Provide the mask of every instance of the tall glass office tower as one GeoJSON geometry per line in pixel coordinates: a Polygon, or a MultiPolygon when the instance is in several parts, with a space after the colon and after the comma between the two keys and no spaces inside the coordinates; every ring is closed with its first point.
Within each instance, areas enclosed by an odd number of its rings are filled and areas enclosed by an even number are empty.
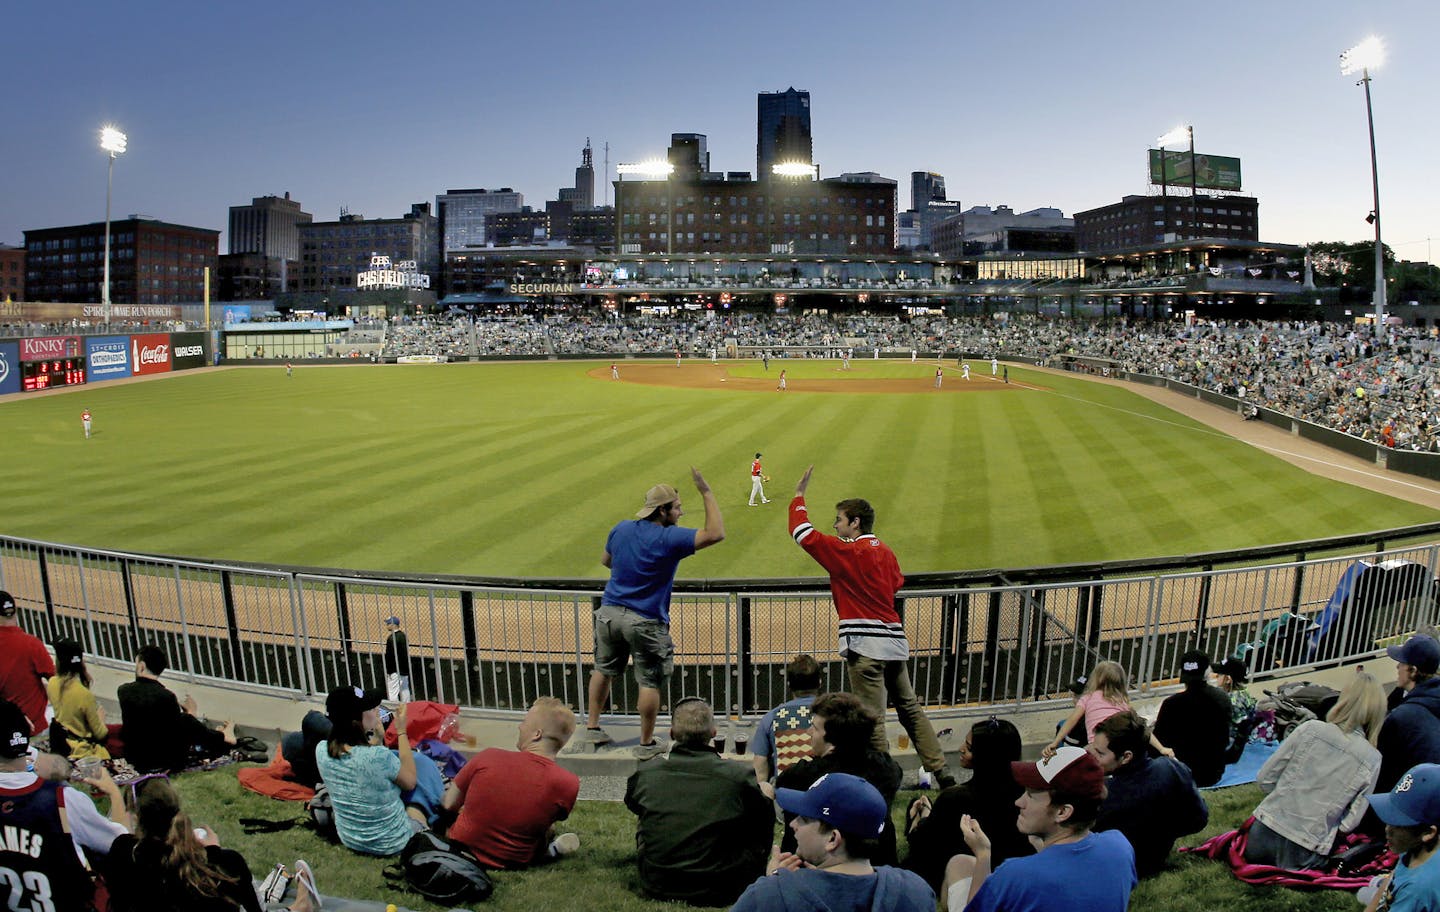
{"type": "Polygon", "coordinates": [[[772,165],[782,162],[802,162],[808,164],[813,162],[811,127],[810,92],[791,88],[783,92],[759,93],[757,125],[757,180],[765,180],[770,177],[772,165]]]}

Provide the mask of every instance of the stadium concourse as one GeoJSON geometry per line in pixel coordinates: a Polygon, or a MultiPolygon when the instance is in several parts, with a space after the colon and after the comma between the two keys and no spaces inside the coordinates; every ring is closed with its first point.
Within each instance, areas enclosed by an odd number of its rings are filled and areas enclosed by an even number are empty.
{"type": "MultiPolygon", "coordinates": [[[[1423,328],[1390,328],[1388,345],[1377,347],[1365,327],[1319,322],[1200,321],[1190,326],[1184,322],[1106,321],[1010,314],[1006,320],[980,316],[904,318],[871,314],[789,315],[734,311],[718,318],[703,310],[664,316],[629,313],[619,317],[596,309],[553,308],[494,312],[482,317],[393,322],[386,332],[383,357],[434,353],[452,358],[508,356],[517,357],[594,354],[600,357],[658,355],[678,349],[691,358],[708,358],[712,349],[724,352],[729,339],[743,352],[772,351],[775,356],[833,357],[841,350],[852,350],[855,358],[908,356],[1016,360],[1058,367],[1062,359],[1087,359],[1077,364],[1098,373],[1113,370],[1157,375],[1227,395],[1381,445],[1424,452],[1440,452],[1440,340],[1423,328]]],[[[983,376],[989,367],[976,362],[971,368],[983,376]]]]}

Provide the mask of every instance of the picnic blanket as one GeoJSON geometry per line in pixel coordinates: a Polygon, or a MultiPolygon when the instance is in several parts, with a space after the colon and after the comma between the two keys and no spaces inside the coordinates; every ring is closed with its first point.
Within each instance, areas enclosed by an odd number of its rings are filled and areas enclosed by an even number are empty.
{"type": "Polygon", "coordinates": [[[1227,766],[1221,779],[1213,785],[1204,787],[1206,790],[1222,788],[1255,782],[1259,771],[1264,764],[1278,749],[1279,743],[1252,742],[1246,744],[1239,760],[1227,766]]]}
{"type": "Polygon", "coordinates": [[[1267,865],[1253,864],[1244,859],[1249,830],[1254,821],[1253,816],[1244,822],[1239,829],[1221,834],[1196,847],[1181,847],[1180,852],[1193,853],[1227,863],[1238,880],[1254,885],[1275,885],[1306,889],[1335,889],[1355,891],[1367,886],[1374,875],[1386,873],[1392,869],[1399,857],[1387,848],[1371,855],[1360,864],[1348,864],[1339,859],[1347,852],[1369,845],[1369,840],[1357,834],[1344,835],[1337,846],[1334,871],[1290,870],[1267,865]]]}

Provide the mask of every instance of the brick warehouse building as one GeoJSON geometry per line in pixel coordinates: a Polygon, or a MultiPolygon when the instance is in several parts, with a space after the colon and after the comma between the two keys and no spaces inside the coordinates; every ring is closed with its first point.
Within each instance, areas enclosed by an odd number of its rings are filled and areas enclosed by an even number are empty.
{"type": "Polygon", "coordinates": [[[1127,195],[1119,202],[1074,214],[1076,245],[1080,251],[1104,252],[1161,243],[1168,239],[1207,238],[1258,241],[1258,198],[1246,196],[1215,196],[1200,194],[1192,204],[1191,196],[1127,195]]]}
{"type": "Polygon", "coordinates": [[[0,244],[0,300],[18,301],[24,299],[25,263],[25,252],[24,248],[0,244]]]}
{"type": "MultiPolygon", "coordinates": [[[[115,304],[170,305],[202,301],[204,295],[204,269],[217,269],[220,230],[177,225],[143,217],[136,216],[110,222],[110,298],[115,304]]],[[[30,301],[85,303],[101,301],[104,270],[105,222],[25,231],[25,298],[30,301]]]]}

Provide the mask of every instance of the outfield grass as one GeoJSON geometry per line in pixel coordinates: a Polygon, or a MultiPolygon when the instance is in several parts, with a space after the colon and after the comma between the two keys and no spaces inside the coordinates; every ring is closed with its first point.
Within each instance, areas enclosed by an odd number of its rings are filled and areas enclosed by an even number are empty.
{"type": "MultiPolygon", "coordinates": [[[[930,394],[934,365],[857,360],[853,379],[909,378],[916,393],[804,393],[807,377],[837,378],[834,362],[788,362],[792,392],[671,388],[590,378],[595,362],[356,367],[240,368],[0,402],[0,502],[6,504],[3,533],[83,545],[202,557],[397,571],[599,578],[606,531],[636,509],[647,486],[663,480],[679,487],[692,525],[702,521],[686,466],[697,464],[715,487],[726,516],[728,541],[681,564],[686,577],[814,576],[818,569],[786,537],[784,506],[806,464],[817,464],[809,497],[819,518],[841,497],[865,496],[878,508],[877,532],[895,548],[906,572],[1023,566],[1176,554],[1329,536],[1435,520],[1436,511],[1314,476],[1120,388],[1010,366],[1014,388],[993,394],[930,394]],[[763,450],[772,504],[747,508],[749,460],[763,450]],[[78,418],[83,407],[95,413],[95,437],[85,441],[78,418]]],[[[767,376],[757,361],[728,364],[736,376],[767,376]]],[[[988,383],[988,365],[976,364],[976,383],[988,383]]],[[[682,370],[717,370],[701,360],[682,370]]]]}
{"type": "MultiPolygon", "coordinates": [[[[243,816],[275,820],[304,818],[303,806],[265,798],[240,788],[232,769],[186,775],[174,780],[194,823],[214,828],[222,844],[242,852],[257,873],[276,863],[304,858],[312,864],[322,891],[353,898],[381,900],[424,912],[443,912],[415,895],[388,890],[381,873],[387,861],[358,855],[322,840],[304,823],[287,832],[246,836],[237,821],[243,816]]],[[[635,818],[619,802],[581,801],[564,827],[581,835],[581,852],[558,863],[530,871],[495,873],[496,892],[484,908],[530,912],[537,910],[594,910],[598,912],[661,912],[685,907],[641,898],[635,868],[635,818]]],[[[1252,887],[1236,880],[1222,863],[1173,854],[1166,872],[1142,882],[1131,897],[1130,912],[1214,912],[1218,910],[1264,909],[1291,912],[1358,912],[1353,894],[1339,891],[1308,892],[1278,887],[1252,887]]],[[[1181,841],[1181,845],[1196,845],[1215,834],[1236,828],[1259,803],[1261,792],[1254,785],[1204,792],[1212,820],[1204,831],[1181,841]]],[[[915,793],[901,793],[896,799],[891,819],[902,820],[905,806],[915,793]]]]}

